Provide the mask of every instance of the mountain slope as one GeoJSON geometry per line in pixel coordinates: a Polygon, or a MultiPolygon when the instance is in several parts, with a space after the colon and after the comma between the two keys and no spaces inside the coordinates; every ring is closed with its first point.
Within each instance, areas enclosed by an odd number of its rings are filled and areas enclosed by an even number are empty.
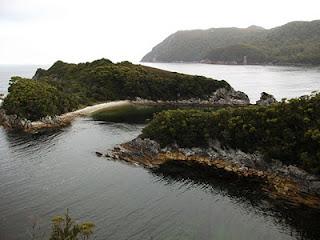
{"type": "Polygon", "coordinates": [[[242,64],[245,56],[247,56],[247,63],[252,64],[270,63],[279,64],[320,64],[320,20],[308,22],[291,22],[282,26],[268,30],[257,26],[251,26],[247,28],[213,28],[206,30],[199,30],[179,31],[171,35],[162,42],[153,48],[151,52],[144,56],[142,62],[198,62],[203,61],[217,63],[232,63],[242,64]]]}

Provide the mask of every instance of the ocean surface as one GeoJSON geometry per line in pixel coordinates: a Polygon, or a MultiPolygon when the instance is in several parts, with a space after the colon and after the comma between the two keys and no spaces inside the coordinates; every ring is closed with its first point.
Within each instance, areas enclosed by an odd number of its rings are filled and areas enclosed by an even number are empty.
{"type": "MultiPolygon", "coordinates": [[[[95,239],[122,240],[160,239],[231,240],[252,240],[320,239],[320,212],[283,205],[260,195],[256,183],[245,184],[234,179],[223,179],[207,168],[172,164],[156,170],[152,170],[130,165],[110,159],[97,157],[94,151],[105,152],[118,144],[132,139],[140,134],[144,125],[107,123],[93,120],[89,118],[82,118],[77,120],[69,127],[59,130],[34,135],[11,133],[0,128],[0,240],[28,239],[36,222],[36,232],[40,234],[50,230],[50,220],[53,216],[62,214],[68,209],[71,216],[78,221],[92,221],[96,224],[95,239]]],[[[278,98],[299,96],[318,89],[320,85],[320,71],[316,68],[263,67],[257,66],[225,66],[190,64],[151,64],[157,67],[182,72],[199,74],[220,79],[227,79],[237,89],[246,91],[254,101],[259,95],[255,92],[265,91],[275,94],[278,98]],[[240,74],[236,85],[236,72],[240,74]]],[[[31,77],[39,66],[8,66],[0,65],[0,91],[5,92],[8,85],[9,76],[16,75],[31,77]]]]}
{"type": "Polygon", "coordinates": [[[186,63],[142,63],[145,65],[167,70],[189,74],[198,75],[202,75],[220,80],[225,80],[235,89],[245,92],[249,97],[252,103],[255,103],[260,97],[261,92],[266,92],[275,96],[279,101],[283,98],[290,98],[299,97],[303,95],[310,94],[314,91],[320,90],[320,66],[314,67],[275,66],[243,65],[218,65],[208,64],[186,63]]]}

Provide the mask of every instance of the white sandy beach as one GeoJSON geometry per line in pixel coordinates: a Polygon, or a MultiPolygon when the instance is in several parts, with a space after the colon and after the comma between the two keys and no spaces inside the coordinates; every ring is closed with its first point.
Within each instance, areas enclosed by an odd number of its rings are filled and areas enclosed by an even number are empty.
{"type": "Polygon", "coordinates": [[[60,117],[65,118],[81,116],[87,116],[95,112],[100,110],[105,109],[112,107],[124,105],[129,103],[129,101],[127,100],[123,100],[121,101],[116,101],[104,103],[98,104],[91,106],[86,107],[82,109],[77,110],[72,112],[66,113],[60,116],[60,117]]]}
{"type": "MultiPolygon", "coordinates": [[[[66,113],[59,116],[60,120],[63,122],[70,122],[77,117],[84,116],[88,116],[93,113],[100,110],[109,108],[117,106],[125,105],[129,103],[131,101],[127,100],[123,100],[121,101],[117,101],[102,103],[90,106],[71,112],[66,113]]],[[[45,123],[41,121],[34,121],[36,122],[32,122],[32,128],[39,128],[48,127],[48,124],[45,123]]]]}

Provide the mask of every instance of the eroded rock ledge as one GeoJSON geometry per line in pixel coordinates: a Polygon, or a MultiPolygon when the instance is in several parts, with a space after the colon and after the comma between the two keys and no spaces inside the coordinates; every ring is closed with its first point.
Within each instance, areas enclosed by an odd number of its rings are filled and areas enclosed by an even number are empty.
{"type": "Polygon", "coordinates": [[[227,149],[222,148],[218,143],[212,143],[210,147],[206,148],[181,148],[176,145],[163,148],[155,141],[148,139],[141,139],[139,137],[131,141],[117,146],[110,152],[106,154],[107,157],[128,162],[134,164],[138,164],[150,168],[154,168],[169,161],[191,161],[206,165],[227,172],[233,173],[242,177],[252,177],[261,179],[265,184],[265,190],[274,198],[278,198],[289,202],[296,205],[304,205],[315,208],[320,208],[320,178],[310,174],[294,166],[287,166],[276,160],[266,162],[259,153],[249,154],[239,150],[227,149]]]}

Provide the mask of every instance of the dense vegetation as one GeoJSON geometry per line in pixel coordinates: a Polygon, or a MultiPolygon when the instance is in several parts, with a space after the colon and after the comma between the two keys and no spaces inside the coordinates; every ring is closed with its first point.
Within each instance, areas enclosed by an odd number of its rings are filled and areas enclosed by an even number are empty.
{"type": "Polygon", "coordinates": [[[166,71],[139,65],[135,65],[128,62],[123,62],[115,64],[110,61],[105,59],[101,59],[90,63],[70,64],[58,61],[51,67],[48,70],[38,69],[33,79],[25,79],[17,77],[13,78],[10,85],[8,97],[5,99],[3,107],[10,114],[16,114],[20,117],[33,120],[49,115],[60,114],[78,108],[82,105],[87,105],[104,101],[126,99],[133,99],[137,97],[153,100],[173,100],[195,98],[201,98],[205,99],[219,88],[225,88],[230,89],[230,85],[224,81],[219,81],[199,76],[193,76],[166,71]]]}
{"type": "Polygon", "coordinates": [[[10,94],[6,97],[3,103],[3,108],[6,109],[7,114],[15,114],[18,116],[32,120],[38,119],[47,115],[56,115],[73,109],[76,105],[73,99],[68,95],[61,92],[57,90],[57,88],[44,81],[35,81],[18,77],[13,77],[11,80],[9,89],[8,90],[10,94]]]}
{"type": "Polygon", "coordinates": [[[206,146],[213,140],[217,140],[224,146],[242,150],[246,152],[251,152],[260,151],[266,159],[278,159],[289,164],[295,164],[311,172],[320,174],[320,94],[310,97],[302,97],[298,99],[293,99],[287,102],[283,102],[269,106],[251,106],[239,108],[228,108],[215,111],[189,110],[172,110],[159,113],[155,117],[143,131],[143,137],[150,138],[157,141],[163,146],[177,142],[181,146],[191,147],[206,146]]]}
{"type": "Polygon", "coordinates": [[[268,62],[268,58],[266,54],[262,51],[256,47],[248,45],[234,45],[223,48],[217,48],[213,50],[207,55],[206,59],[208,59],[212,62],[219,63],[219,62],[224,63],[236,64],[243,63],[245,64],[245,59],[244,58],[246,57],[247,64],[263,63],[268,62]]]}
{"type": "Polygon", "coordinates": [[[308,22],[292,22],[269,30],[254,26],[245,29],[235,28],[214,28],[206,30],[202,30],[180,31],[173,34],[152,49],[142,60],[146,62],[177,62],[181,61],[188,62],[196,62],[204,60],[210,62],[234,62],[243,63],[243,57],[246,56],[249,64],[262,64],[266,63],[281,64],[320,64],[320,20],[308,22]]]}

